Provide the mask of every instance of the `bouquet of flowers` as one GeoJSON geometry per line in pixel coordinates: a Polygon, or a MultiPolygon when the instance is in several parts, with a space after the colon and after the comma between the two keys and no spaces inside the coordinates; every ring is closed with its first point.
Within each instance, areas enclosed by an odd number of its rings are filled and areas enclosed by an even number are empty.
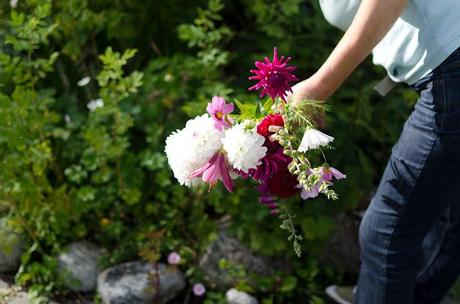
{"type": "Polygon", "coordinates": [[[323,114],[328,109],[322,101],[306,100],[293,107],[287,101],[288,92],[292,92],[291,84],[298,80],[293,73],[296,67],[287,65],[291,58],[278,57],[276,48],[274,48],[273,60],[266,59],[254,63],[257,69],[251,70],[254,75],[248,78],[258,82],[248,90],[261,90],[260,97],[270,96],[265,102],[245,103],[236,100],[235,104],[239,109],[238,113],[234,113],[235,105],[226,101],[221,96],[214,96],[207,107],[207,113],[189,120],[183,129],[175,131],[167,138],[165,151],[171,168],[180,184],[190,187],[206,183],[211,190],[220,180],[229,192],[233,192],[235,178],[251,179],[257,183],[257,188],[260,194],[259,201],[267,206],[273,215],[279,215],[282,220],[281,228],[290,232],[289,240],[292,241],[295,253],[300,257],[302,236],[297,233],[292,220],[294,216],[288,213],[286,209],[281,207],[280,200],[297,196],[303,199],[314,198],[321,194],[325,195],[328,199],[337,200],[338,196],[331,187],[335,178],[337,180],[347,177],[342,173],[328,164],[323,150],[329,147],[334,138],[325,134],[317,129],[315,119],[323,114]]]}

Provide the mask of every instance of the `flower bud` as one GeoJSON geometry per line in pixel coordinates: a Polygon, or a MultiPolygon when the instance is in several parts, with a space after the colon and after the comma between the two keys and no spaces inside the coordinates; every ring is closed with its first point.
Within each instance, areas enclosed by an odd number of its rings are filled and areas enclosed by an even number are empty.
{"type": "Polygon", "coordinates": [[[276,134],[272,134],[274,135],[269,136],[269,140],[272,142],[274,142],[278,140],[278,136],[276,134]]]}
{"type": "Polygon", "coordinates": [[[279,132],[277,131],[281,130],[281,126],[274,125],[270,125],[268,129],[270,132],[279,132]]]}

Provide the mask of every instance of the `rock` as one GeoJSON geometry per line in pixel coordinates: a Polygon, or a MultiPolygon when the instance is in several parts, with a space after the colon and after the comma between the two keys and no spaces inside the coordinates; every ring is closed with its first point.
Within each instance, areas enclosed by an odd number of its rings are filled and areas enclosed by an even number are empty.
{"type": "Polygon", "coordinates": [[[0,289],[0,303],[17,304],[28,304],[29,300],[28,294],[20,287],[15,286],[11,285],[8,281],[6,288],[4,288],[0,289]]]}
{"type": "Polygon", "coordinates": [[[155,299],[160,303],[165,303],[174,298],[184,289],[186,285],[183,274],[176,267],[169,267],[163,264],[157,264],[157,267],[150,263],[139,261],[134,261],[112,267],[104,271],[98,276],[97,289],[103,303],[108,304],[135,304],[152,303],[155,299]],[[159,293],[155,295],[155,286],[159,285],[159,293]],[[154,279],[159,276],[158,282],[154,279]]]}
{"type": "Polygon", "coordinates": [[[17,232],[9,225],[7,216],[0,219],[0,273],[10,273],[15,272],[19,269],[21,256],[23,255],[24,241],[22,235],[17,232]]]}
{"type": "Polygon", "coordinates": [[[58,263],[58,270],[60,275],[63,276],[66,287],[74,291],[83,292],[88,292],[95,289],[97,282],[97,277],[100,271],[100,268],[98,262],[101,256],[101,251],[96,245],[83,241],[70,244],[66,250],[66,251],[60,254],[57,259],[58,263]]]}
{"type": "Polygon", "coordinates": [[[2,291],[6,290],[12,286],[13,282],[13,278],[11,277],[5,276],[1,276],[0,274],[0,293],[1,295],[2,291]]]}
{"type": "Polygon", "coordinates": [[[241,279],[250,280],[247,282],[257,288],[257,285],[248,278],[252,275],[261,276],[269,276],[273,275],[280,270],[285,273],[291,273],[291,268],[288,263],[280,259],[258,256],[254,254],[236,238],[228,236],[225,230],[221,230],[217,240],[210,244],[200,262],[200,269],[202,270],[209,285],[221,289],[227,289],[236,285],[241,279]],[[244,270],[247,275],[243,278],[231,274],[238,273],[238,270],[244,270]],[[225,261],[228,267],[222,267],[221,261],[225,261]]]}
{"type": "Polygon", "coordinates": [[[27,293],[28,292],[20,291],[16,293],[8,297],[7,298],[7,302],[5,303],[12,304],[29,304],[29,297],[27,293]]]}
{"type": "Polygon", "coordinates": [[[331,266],[341,272],[346,272],[354,274],[359,273],[360,261],[359,236],[358,235],[359,231],[360,217],[346,214],[341,214],[336,219],[336,229],[323,249],[323,254],[321,258],[321,262],[331,266]]]}
{"type": "MultiPolygon", "coordinates": [[[[11,286],[6,289],[0,289],[0,303],[4,304],[24,304],[39,303],[56,304],[60,304],[47,298],[30,296],[27,291],[26,291],[20,287],[16,286],[11,286]]],[[[66,304],[71,304],[70,302],[66,304]]]]}
{"type": "Polygon", "coordinates": [[[229,290],[228,290],[225,295],[227,303],[228,304],[258,304],[258,303],[257,299],[250,295],[246,293],[233,288],[229,290]]]}

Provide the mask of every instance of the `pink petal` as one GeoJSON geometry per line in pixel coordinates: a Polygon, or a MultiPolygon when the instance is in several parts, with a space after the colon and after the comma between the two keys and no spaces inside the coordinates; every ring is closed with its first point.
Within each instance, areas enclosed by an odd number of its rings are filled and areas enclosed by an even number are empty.
{"type": "Polygon", "coordinates": [[[278,48],[274,47],[274,49],[273,53],[274,51],[273,56],[273,61],[278,61],[278,58],[277,49],[278,48]]]}
{"type": "Polygon", "coordinates": [[[219,130],[217,131],[221,131],[223,130],[223,126],[222,121],[218,120],[217,118],[213,117],[215,120],[214,125],[215,129],[219,130]]]}
{"type": "Polygon", "coordinates": [[[330,167],[330,169],[332,173],[332,174],[337,180],[341,179],[345,179],[346,177],[346,175],[342,173],[338,170],[332,167],[330,167]]]}
{"type": "Polygon", "coordinates": [[[189,175],[189,178],[197,177],[202,175],[205,171],[209,169],[216,160],[218,156],[217,153],[208,161],[208,162],[201,167],[194,171],[189,175]]]}
{"type": "Polygon", "coordinates": [[[203,181],[211,184],[215,183],[219,180],[220,172],[220,168],[215,164],[211,165],[206,171],[203,172],[203,181]]]}
{"type": "Polygon", "coordinates": [[[310,198],[314,198],[318,196],[319,194],[319,186],[313,186],[311,190],[312,191],[307,191],[304,189],[302,190],[301,195],[302,199],[306,200],[306,199],[310,198]]]}
{"type": "Polygon", "coordinates": [[[230,192],[232,193],[233,191],[233,182],[231,178],[229,173],[228,168],[226,165],[226,161],[223,157],[223,159],[220,163],[222,176],[222,180],[226,189],[230,192]]]}
{"type": "Polygon", "coordinates": [[[191,173],[188,177],[188,178],[192,178],[202,176],[203,172],[204,172],[211,166],[210,162],[209,162],[204,165],[191,173]]]}
{"type": "Polygon", "coordinates": [[[211,115],[214,115],[216,111],[215,110],[214,105],[212,103],[208,103],[207,108],[206,107],[207,112],[211,115]]]}
{"type": "Polygon", "coordinates": [[[228,114],[233,112],[234,110],[234,106],[231,102],[230,104],[224,104],[222,108],[222,113],[224,114],[228,114]]]}
{"type": "Polygon", "coordinates": [[[212,102],[217,109],[220,110],[221,108],[225,103],[225,101],[223,97],[217,96],[215,96],[212,98],[212,102]]]}

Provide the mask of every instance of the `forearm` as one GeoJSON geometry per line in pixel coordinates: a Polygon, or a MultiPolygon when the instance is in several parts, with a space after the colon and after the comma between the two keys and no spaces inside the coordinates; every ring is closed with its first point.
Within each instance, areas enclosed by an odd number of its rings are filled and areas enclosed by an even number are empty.
{"type": "Polygon", "coordinates": [[[323,65],[312,77],[318,84],[322,91],[320,94],[326,99],[336,91],[355,69],[371,52],[374,47],[380,42],[396,21],[408,3],[408,0],[363,0],[357,13],[352,23],[337,46],[323,65]]]}

